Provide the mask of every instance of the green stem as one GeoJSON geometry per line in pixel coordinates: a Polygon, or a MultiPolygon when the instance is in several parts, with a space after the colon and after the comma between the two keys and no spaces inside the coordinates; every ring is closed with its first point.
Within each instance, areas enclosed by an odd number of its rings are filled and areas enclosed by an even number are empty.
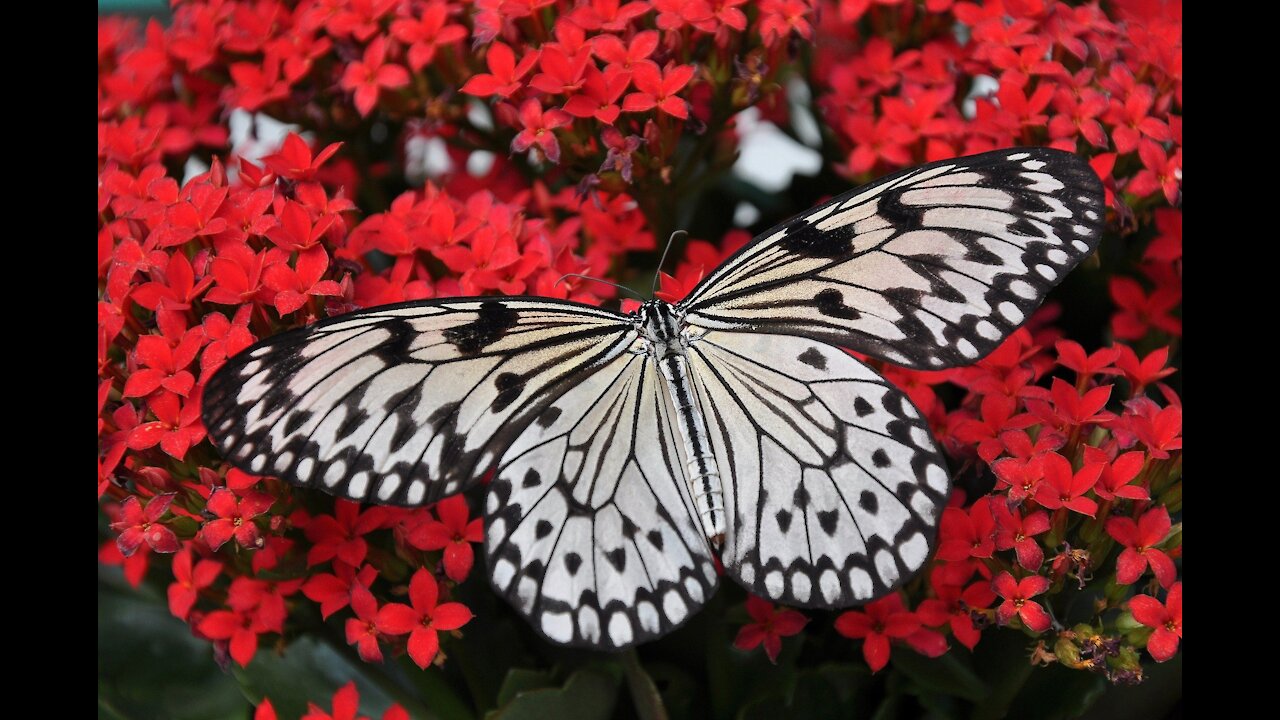
{"type": "Polygon", "coordinates": [[[620,655],[637,716],[642,720],[668,720],[669,716],[661,697],[651,677],[644,669],[634,648],[630,648],[620,655]]]}

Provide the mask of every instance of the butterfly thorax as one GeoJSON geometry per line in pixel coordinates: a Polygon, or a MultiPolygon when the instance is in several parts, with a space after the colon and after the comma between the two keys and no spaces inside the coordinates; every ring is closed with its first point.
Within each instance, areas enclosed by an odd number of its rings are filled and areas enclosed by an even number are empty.
{"type": "Polygon", "coordinates": [[[723,541],[725,529],[723,493],[719,469],[711,445],[705,416],[696,389],[691,381],[687,353],[691,339],[682,314],[675,306],[660,300],[645,302],[635,316],[637,327],[644,341],[648,358],[656,364],[666,383],[668,394],[675,411],[676,428],[682,440],[685,475],[691,489],[703,531],[717,549],[723,541]]]}

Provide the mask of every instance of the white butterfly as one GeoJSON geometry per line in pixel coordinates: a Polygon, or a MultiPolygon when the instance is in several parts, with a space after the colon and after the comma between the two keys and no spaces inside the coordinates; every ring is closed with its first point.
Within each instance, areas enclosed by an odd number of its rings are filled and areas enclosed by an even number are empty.
{"type": "Polygon", "coordinates": [[[925,422],[908,398],[842,347],[914,368],[935,369],[971,363],[995,348],[1098,243],[1104,210],[1102,185],[1084,161],[1064,151],[1028,148],[987,153],[910,169],[840,196],[759,236],[721,265],[677,305],[654,299],[629,316],[570,302],[517,297],[444,299],[371,308],[273,337],[232,358],[207,385],[204,421],[217,446],[234,465],[356,500],[418,506],[464,490],[495,469],[485,508],[487,558],[492,586],[552,642],[615,650],[659,637],[685,622],[716,591],[718,554],[727,575],[755,594],[789,605],[831,608],[863,603],[888,593],[918,572],[930,555],[949,488],[949,473],[925,422]]]}

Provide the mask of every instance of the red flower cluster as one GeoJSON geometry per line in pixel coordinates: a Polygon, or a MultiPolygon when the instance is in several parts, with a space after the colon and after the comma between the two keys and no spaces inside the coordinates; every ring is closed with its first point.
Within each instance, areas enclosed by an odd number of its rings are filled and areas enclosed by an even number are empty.
{"type": "MultiPolygon", "coordinates": [[[[614,290],[567,273],[637,280],[627,257],[674,230],[675,205],[730,166],[738,143],[733,116],[750,106],[789,129],[792,113],[780,80],[799,76],[814,90],[820,122],[845,152],[841,171],[859,180],[912,163],[1017,143],[1050,144],[1086,153],[1103,179],[1125,251],[1106,259],[1116,344],[1088,353],[1041,321],[974,366],[937,374],[884,369],[929,417],[972,492],[945,511],[936,565],[904,591],[838,617],[836,630],[861,641],[867,661],[879,669],[895,641],[932,656],[946,651],[948,633],[971,649],[985,626],[1001,624],[1047,633],[1054,597],[1066,581],[1110,580],[1094,629],[1114,635],[1124,607],[1146,627],[1124,637],[1165,660],[1180,639],[1181,401],[1167,382],[1181,337],[1181,18],[1176,4],[1135,0],[1077,7],[1047,0],[972,3],[943,0],[768,0],[752,8],[742,0],[541,0],[529,3],[434,0],[351,3],[229,0],[177,3],[168,26],[104,18],[98,25],[98,494],[115,537],[100,547],[101,561],[123,565],[129,582],[164,579],[172,611],[244,665],[265,636],[286,636],[299,604],[314,602],[326,618],[340,613],[348,640],[369,660],[391,648],[423,666],[439,660],[439,642],[472,616],[451,594],[469,576],[482,528],[461,497],[413,510],[356,507],[228,468],[206,442],[199,411],[203,385],[225,360],[261,338],[354,308],[435,296],[527,293],[599,303],[614,290]],[[298,127],[275,148],[232,137],[227,120],[232,112],[265,114],[298,127]],[[813,41],[813,57],[794,53],[798,41],[813,41]]],[[[776,657],[783,636],[814,630],[803,615],[753,599],[737,645],[776,657]]],[[[748,238],[740,229],[712,242],[694,240],[659,295],[675,300],[748,238]]],[[[335,697],[333,718],[355,716],[354,687],[335,697]]]]}

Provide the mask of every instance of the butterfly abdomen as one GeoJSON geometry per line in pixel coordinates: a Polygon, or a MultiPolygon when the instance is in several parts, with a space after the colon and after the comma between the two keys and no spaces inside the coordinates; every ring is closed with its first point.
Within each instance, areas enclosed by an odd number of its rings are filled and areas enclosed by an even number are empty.
{"type": "Polygon", "coordinates": [[[725,531],[723,491],[720,471],[711,446],[705,417],[690,378],[688,359],[686,353],[688,342],[681,320],[673,306],[661,301],[652,301],[641,308],[642,335],[646,338],[650,361],[657,363],[676,413],[677,430],[682,440],[686,474],[704,535],[718,548],[722,542],[725,531]]]}

